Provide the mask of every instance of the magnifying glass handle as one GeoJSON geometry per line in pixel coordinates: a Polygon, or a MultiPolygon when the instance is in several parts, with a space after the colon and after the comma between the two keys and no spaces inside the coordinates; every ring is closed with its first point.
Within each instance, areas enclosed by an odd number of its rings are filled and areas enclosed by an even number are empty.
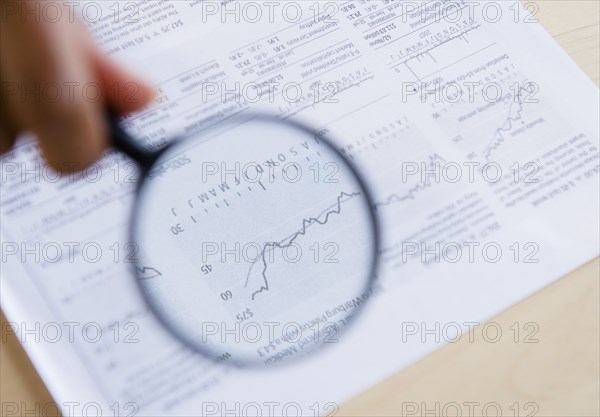
{"type": "Polygon", "coordinates": [[[139,164],[142,169],[146,172],[148,172],[162,153],[162,150],[154,151],[150,151],[141,146],[139,143],[120,127],[119,123],[116,117],[110,114],[109,119],[109,125],[112,142],[114,148],[120,151],[139,164]]]}

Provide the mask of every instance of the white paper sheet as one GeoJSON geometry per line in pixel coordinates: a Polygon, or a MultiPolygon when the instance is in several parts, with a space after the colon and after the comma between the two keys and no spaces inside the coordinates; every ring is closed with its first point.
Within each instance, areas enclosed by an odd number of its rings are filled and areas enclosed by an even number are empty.
{"type": "Polygon", "coordinates": [[[97,41],[116,58],[144,75],[160,91],[157,104],[125,119],[125,127],[150,147],[192,129],[201,129],[248,108],[265,108],[284,117],[296,117],[339,138],[339,147],[364,170],[374,191],[383,225],[382,272],[373,299],[363,315],[337,345],[296,364],[269,371],[234,370],[189,352],[163,329],[141,300],[127,261],[127,226],[133,199],[132,164],[113,152],[97,166],[102,174],[56,180],[42,168],[35,142],[24,138],[13,152],[2,159],[2,309],[65,415],[93,415],[99,406],[103,415],[257,415],[317,415],[335,411],[338,405],[432,351],[461,330],[480,323],[598,255],[599,91],[517,2],[379,1],[253,3],[144,1],[129,4],[105,2],[79,5],[97,41]],[[425,167],[439,173],[420,178],[425,167]],[[259,103],[254,102],[257,87],[263,95],[259,103]],[[63,257],[51,263],[58,247],[63,257]],[[69,246],[76,254],[69,260],[69,246]]]}

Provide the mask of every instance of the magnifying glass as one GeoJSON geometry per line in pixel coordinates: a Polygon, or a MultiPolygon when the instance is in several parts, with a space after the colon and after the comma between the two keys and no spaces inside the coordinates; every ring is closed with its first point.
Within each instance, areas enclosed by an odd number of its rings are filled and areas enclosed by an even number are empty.
{"type": "Polygon", "coordinates": [[[227,120],[208,130],[176,141],[159,151],[147,151],[112,120],[111,125],[114,146],[139,164],[143,173],[133,211],[130,235],[138,250],[135,272],[139,287],[150,308],[173,335],[192,349],[213,359],[241,366],[269,366],[291,362],[328,345],[339,343],[339,337],[368,301],[376,273],[379,233],[369,190],[356,169],[329,141],[302,124],[261,114],[227,120]]]}

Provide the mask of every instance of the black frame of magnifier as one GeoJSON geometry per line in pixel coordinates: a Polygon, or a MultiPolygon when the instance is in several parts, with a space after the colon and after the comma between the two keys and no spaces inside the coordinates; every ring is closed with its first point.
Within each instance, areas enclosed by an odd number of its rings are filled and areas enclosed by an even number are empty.
{"type": "MultiPolygon", "coordinates": [[[[324,145],[341,158],[347,165],[356,178],[369,206],[370,219],[373,229],[374,242],[371,255],[372,262],[369,277],[364,288],[363,294],[374,289],[380,265],[379,259],[380,243],[380,225],[371,193],[364,178],[354,164],[345,157],[326,137],[317,134],[305,124],[294,120],[284,119],[266,113],[246,112],[243,118],[234,118],[222,121],[206,129],[209,133],[213,127],[221,127],[228,124],[235,128],[239,127],[245,123],[258,119],[272,123],[281,123],[298,130],[315,138],[319,143],[324,145]]],[[[210,134],[204,131],[196,132],[184,137],[173,140],[166,146],[158,150],[150,151],[145,149],[122,128],[116,118],[112,116],[109,119],[113,147],[123,153],[139,165],[141,173],[137,187],[129,227],[129,237],[131,242],[138,243],[136,214],[140,209],[141,200],[140,196],[147,185],[150,172],[162,163],[160,159],[168,150],[191,138],[200,135],[205,135],[210,138],[210,134]]],[[[271,365],[267,365],[259,361],[253,362],[236,362],[234,358],[230,360],[218,360],[213,349],[203,349],[186,337],[183,333],[170,324],[168,318],[155,307],[154,302],[149,296],[143,286],[140,268],[134,268],[137,286],[147,306],[167,331],[191,351],[201,354],[212,361],[237,367],[266,369],[288,365],[323,351],[327,343],[323,343],[307,354],[301,355],[296,359],[271,365]]],[[[359,308],[353,314],[352,321],[356,320],[356,316],[361,314],[365,306],[359,308]]],[[[337,336],[344,333],[348,325],[338,329],[335,334],[337,336]]],[[[218,136],[223,131],[218,131],[214,136],[218,136]]],[[[371,294],[366,304],[370,303],[371,294]]]]}

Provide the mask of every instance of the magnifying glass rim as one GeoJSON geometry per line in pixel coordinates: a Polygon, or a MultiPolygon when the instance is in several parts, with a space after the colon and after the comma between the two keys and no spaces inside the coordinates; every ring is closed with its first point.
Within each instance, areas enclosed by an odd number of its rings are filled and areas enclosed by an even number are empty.
{"type": "MultiPolygon", "coordinates": [[[[274,124],[286,125],[318,139],[319,143],[324,145],[346,163],[357,181],[366,199],[369,208],[368,212],[374,239],[371,255],[372,259],[369,277],[365,284],[363,294],[374,288],[380,264],[378,255],[380,248],[380,223],[374,207],[374,200],[366,182],[354,164],[338,151],[328,138],[319,135],[305,124],[296,120],[282,119],[275,115],[261,112],[245,112],[242,117],[236,117],[219,122],[206,130],[173,141],[160,150],[160,155],[154,164],[140,179],[136,192],[129,225],[129,233],[130,241],[138,245],[139,239],[136,239],[138,228],[137,213],[141,211],[142,195],[148,182],[152,178],[148,175],[155,167],[159,166],[165,155],[173,148],[196,136],[203,135],[210,137],[210,133],[216,131],[215,137],[226,132],[217,131],[218,127],[228,124],[238,128],[246,123],[258,120],[274,124]],[[235,123],[239,119],[239,123],[235,123]]],[[[269,369],[295,363],[322,351],[327,344],[322,342],[307,354],[301,355],[294,359],[280,362],[270,365],[260,361],[247,361],[241,360],[239,364],[235,359],[219,361],[215,350],[208,348],[204,348],[171,323],[166,314],[156,307],[155,300],[144,287],[140,269],[133,267],[136,278],[136,284],[146,304],[165,329],[186,347],[212,361],[236,367],[269,369]]],[[[352,321],[356,320],[358,315],[362,313],[365,307],[359,307],[352,315],[352,321]]],[[[348,326],[346,325],[336,331],[335,336],[343,334],[348,326]]]]}

